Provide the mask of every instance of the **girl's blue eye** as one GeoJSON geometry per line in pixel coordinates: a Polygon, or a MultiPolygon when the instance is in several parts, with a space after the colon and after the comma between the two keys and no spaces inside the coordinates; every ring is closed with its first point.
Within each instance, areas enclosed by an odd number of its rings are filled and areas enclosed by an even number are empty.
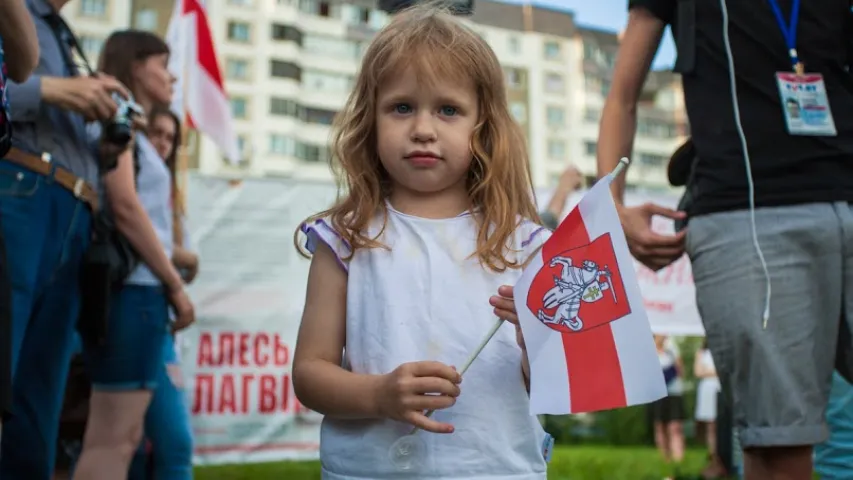
{"type": "Polygon", "coordinates": [[[456,107],[448,106],[443,106],[441,109],[441,113],[442,115],[451,116],[455,115],[457,113],[457,109],[456,107]]]}
{"type": "Polygon", "coordinates": [[[395,112],[402,114],[409,113],[411,112],[411,108],[409,105],[405,104],[398,104],[396,105],[395,106],[395,112]]]}

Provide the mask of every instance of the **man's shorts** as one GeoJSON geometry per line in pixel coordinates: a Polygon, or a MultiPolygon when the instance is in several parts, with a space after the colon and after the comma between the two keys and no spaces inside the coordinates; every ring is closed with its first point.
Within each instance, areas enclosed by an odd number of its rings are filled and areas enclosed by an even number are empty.
{"type": "Polygon", "coordinates": [[[772,285],[769,320],[764,330],[762,318],[766,299],[766,278],[753,240],[750,212],[746,210],[710,214],[691,218],[687,231],[687,250],[692,263],[698,308],[706,330],[708,342],[722,386],[733,398],[734,421],[743,447],[814,445],[827,440],[828,431],[824,417],[834,368],[849,379],[853,370],[853,328],[853,210],[849,204],[840,202],[764,208],[755,210],[755,226],[772,285]]]}

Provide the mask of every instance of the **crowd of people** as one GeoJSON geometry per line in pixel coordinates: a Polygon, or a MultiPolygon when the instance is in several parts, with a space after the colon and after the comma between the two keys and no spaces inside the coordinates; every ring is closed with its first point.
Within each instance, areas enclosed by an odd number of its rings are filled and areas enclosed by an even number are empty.
{"type": "Polygon", "coordinates": [[[164,40],[149,32],[130,30],[112,32],[106,41],[96,67],[89,63],[72,29],[58,13],[68,0],[4,0],[0,6],[0,35],[10,79],[0,82],[4,103],[0,158],[0,219],[4,244],[0,314],[2,350],[8,361],[0,363],[0,387],[4,411],[0,449],[0,478],[47,480],[53,478],[100,479],[135,478],[192,479],[192,434],[175,339],[178,332],[194,322],[194,308],[184,288],[198,273],[199,261],[191,246],[175,169],[181,140],[179,118],[169,110],[175,80],[168,70],[169,49],[164,40]],[[58,450],[64,460],[54,472],[58,450]]]}

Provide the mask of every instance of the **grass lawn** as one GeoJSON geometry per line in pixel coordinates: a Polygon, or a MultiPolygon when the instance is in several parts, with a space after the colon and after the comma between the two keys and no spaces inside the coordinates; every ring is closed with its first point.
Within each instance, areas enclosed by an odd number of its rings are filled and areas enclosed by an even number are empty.
{"type": "MultiPolygon", "coordinates": [[[[624,448],[600,446],[565,446],[556,448],[549,467],[548,480],[661,480],[666,474],[673,475],[675,471],[661,462],[656,451],[651,448],[624,448]]],[[[195,476],[196,480],[258,480],[273,479],[302,480],[320,480],[319,462],[281,462],[268,464],[236,465],[209,467],[197,467],[195,476]]],[[[696,479],[705,465],[705,452],[697,450],[688,451],[685,460],[677,470],[678,478],[689,479],[696,479]]]]}

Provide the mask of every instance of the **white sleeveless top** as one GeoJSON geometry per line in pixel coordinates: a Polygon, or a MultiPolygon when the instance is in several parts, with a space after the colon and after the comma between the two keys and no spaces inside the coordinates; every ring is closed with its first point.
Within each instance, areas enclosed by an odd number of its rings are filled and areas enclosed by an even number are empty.
{"type": "MultiPolygon", "coordinates": [[[[306,248],[313,252],[318,242],[327,243],[338,256],[342,267],[348,270],[346,337],[344,367],[361,374],[386,374],[406,362],[433,360],[460,367],[497,319],[488,301],[501,285],[514,285],[522,271],[510,269],[500,275],[480,266],[476,258],[467,258],[475,251],[477,228],[474,218],[468,213],[449,219],[425,219],[404,214],[389,207],[387,223],[380,241],[391,249],[361,249],[347,262],[350,248],[324,219],[301,227],[307,235],[306,248]]],[[[516,342],[514,326],[505,323],[464,375],[456,405],[433,414],[436,420],[453,424],[456,430],[451,434],[416,433],[426,441],[428,453],[421,469],[401,472],[388,460],[389,445],[412,430],[412,426],[391,420],[352,420],[324,417],[321,430],[320,454],[324,480],[427,478],[431,479],[476,480],[492,479],[535,480],[546,479],[546,464],[543,453],[545,434],[536,417],[529,414],[529,398],[525,389],[521,369],[521,351],[516,342]]],[[[518,229],[511,242],[524,260],[550,236],[549,230],[526,220],[518,229]]],[[[372,238],[381,230],[383,219],[380,213],[366,232],[372,238]]]]}

